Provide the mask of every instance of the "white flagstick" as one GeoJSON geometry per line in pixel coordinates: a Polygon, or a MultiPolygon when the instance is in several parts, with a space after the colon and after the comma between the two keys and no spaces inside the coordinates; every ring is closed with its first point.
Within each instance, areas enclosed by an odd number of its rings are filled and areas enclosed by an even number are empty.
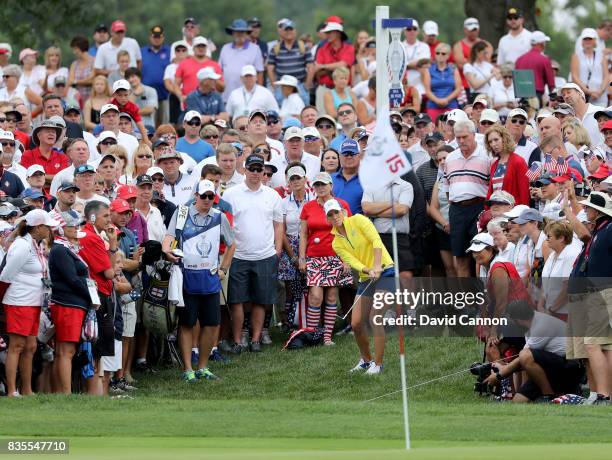
{"type": "MultiPolygon", "coordinates": [[[[406,377],[405,360],[404,343],[403,326],[399,325],[399,345],[400,361],[401,383],[403,410],[405,437],[406,449],[410,450],[410,433],[409,426],[408,403],[406,377]]],[[[397,238],[396,221],[395,214],[393,188],[394,183],[390,183],[390,195],[392,206],[392,242],[393,250],[395,289],[397,293],[400,289],[399,264],[397,238]]],[[[401,307],[397,303],[396,308],[398,319],[401,315],[401,307]]]]}

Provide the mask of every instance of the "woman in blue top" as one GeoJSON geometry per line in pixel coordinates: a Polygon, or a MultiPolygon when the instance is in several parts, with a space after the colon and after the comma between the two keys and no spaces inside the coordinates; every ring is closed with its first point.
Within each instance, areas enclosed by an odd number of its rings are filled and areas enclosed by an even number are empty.
{"type": "Polygon", "coordinates": [[[353,105],[353,107],[357,107],[357,98],[351,89],[349,85],[350,71],[345,67],[338,67],[332,74],[334,88],[324,93],[324,105],[326,113],[336,119],[338,118],[337,110],[340,105],[344,103],[349,103],[353,105]]]}
{"type": "Polygon", "coordinates": [[[426,111],[430,116],[432,120],[436,120],[439,115],[443,113],[459,107],[457,99],[462,90],[462,85],[460,75],[456,67],[448,63],[451,48],[448,44],[440,43],[435,47],[435,59],[433,64],[429,67],[428,72],[424,72],[422,79],[427,98],[426,111]]]}

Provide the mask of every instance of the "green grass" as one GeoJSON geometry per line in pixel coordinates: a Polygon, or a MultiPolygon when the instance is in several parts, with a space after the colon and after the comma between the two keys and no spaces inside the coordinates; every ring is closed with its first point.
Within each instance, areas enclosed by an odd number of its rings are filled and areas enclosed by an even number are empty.
{"type": "Polygon", "coordinates": [[[471,338],[420,338],[407,340],[407,356],[411,433],[414,448],[407,457],[404,450],[398,352],[397,339],[388,339],[385,372],[380,376],[349,375],[347,371],[357,360],[356,345],[351,337],[337,339],[337,346],[285,352],[273,347],[258,355],[246,354],[225,365],[217,364],[213,368],[224,380],[190,385],[181,383],[177,369],[167,369],[151,377],[141,378],[135,400],[112,400],[79,396],[42,395],[17,401],[2,399],[0,406],[0,437],[61,437],[71,439],[71,458],[170,458],[169,449],[179,458],[256,458],[440,458],[449,455],[455,458],[513,457],[528,458],[548,457],[565,458],[609,458],[612,445],[598,444],[612,441],[611,408],[499,404],[480,398],[472,392],[473,376],[463,370],[480,358],[481,346],[471,338]],[[385,394],[389,395],[371,402],[366,400],[385,394]],[[451,377],[425,383],[446,375],[451,377]]]}

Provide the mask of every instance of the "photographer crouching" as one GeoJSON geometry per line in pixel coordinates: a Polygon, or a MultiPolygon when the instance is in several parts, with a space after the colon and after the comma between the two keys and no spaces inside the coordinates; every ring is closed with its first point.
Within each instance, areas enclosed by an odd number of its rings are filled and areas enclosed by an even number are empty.
{"type": "Polygon", "coordinates": [[[517,301],[509,304],[506,311],[508,319],[525,332],[526,345],[520,352],[518,357],[508,364],[493,363],[491,373],[483,382],[494,387],[499,385],[502,380],[520,371],[524,371],[527,375],[527,379],[516,392],[512,401],[516,403],[535,402],[544,403],[551,402],[555,396],[571,393],[578,393],[579,385],[583,370],[577,361],[566,360],[565,340],[566,325],[563,321],[553,316],[536,311],[525,301],[517,301]]]}

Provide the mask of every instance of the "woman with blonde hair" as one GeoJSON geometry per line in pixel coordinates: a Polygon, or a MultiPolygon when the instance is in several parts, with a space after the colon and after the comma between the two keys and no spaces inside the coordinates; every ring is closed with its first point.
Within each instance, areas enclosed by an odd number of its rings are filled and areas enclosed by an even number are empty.
{"type": "Polygon", "coordinates": [[[55,87],[55,79],[61,77],[65,79],[66,85],[68,80],[69,74],[68,67],[61,67],[61,62],[62,56],[60,48],[56,46],[51,46],[45,50],[44,57],[44,63],[46,71],[46,77],[39,82],[44,92],[46,92],[55,87]]]}
{"type": "Polygon", "coordinates": [[[489,189],[487,195],[487,201],[493,193],[497,191],[503,190],[509,193],[515,197],[515,204],[522,204],[529,205],[530,198],[529,187],[529,181],[526,175],[527,169],[527,165],[523,158],[514,152],[516,145],[512,136],[505,127],[498,125],[494,125],[485,132],[485,146],[490,155],[495,159],[491,166],[490,174],[489,189]]]}
{"type": "Polygon", "coordinates": [[[125,171],[129,163],[127,151],[123,146],[116,144],[118,145],[111,145],[106,152],[105,155],[112,155],[116,157],[119,161],[119,163],[116,168],[117,178],[118,178],[125,174],[125,171]]]}
{"type": "Polygon", "coordinates": [[[110,89],[106,77],[103,75],[94,76],[90,97],[86,101],[83,108],[84,124],[86,130],[91,131],[100,123],[100,111],[103,105],[107,104],[110,99],[110,89]]]}
{"type": "Polygon", "coordinates": [[[349,86],[350,71],[344,67],[339,67],[333,71],[332,75],[334,86],[334,88],[324,93],[324,105],[326,113],[334,118],[338,118],[337,108],[343,103],[350,103],[353,107],[357,107],[357,103],[358,101],[356,96],[349,86]]]}
{"type": "Polygon", "coordinates": [[[439,43],[435,49],[435,59],[431,66],[422,74],[425,93],[428,98],[426,111],[430,116],[432,120],[436,120],[439,115],[446,112],[459,107],[457,98],[462,90],[461,78],[458,69],[453,65],[448,63],[451,51],[450,45],[443,43],[439,43]]]}
{"type": "Polygon", "coordinates": [[[588,132],[577,118],[572,117],[565,120],[562,125],[562,134],[565,141],[571,143],[578,151],[583,147],[590,147],[591,141],[588,132]]]}
{"type": "Polygon", "coordinates": [[[153,153],[150,147],[145,144],[140,144],[133,154],[131,162],[128,163],[125,168],[124,174],[119,177],[119,183],[126,185],[136,185],[136,178],[141,175],[146,174],[148,169],[154,165],[153,158],[153,153]]]}

